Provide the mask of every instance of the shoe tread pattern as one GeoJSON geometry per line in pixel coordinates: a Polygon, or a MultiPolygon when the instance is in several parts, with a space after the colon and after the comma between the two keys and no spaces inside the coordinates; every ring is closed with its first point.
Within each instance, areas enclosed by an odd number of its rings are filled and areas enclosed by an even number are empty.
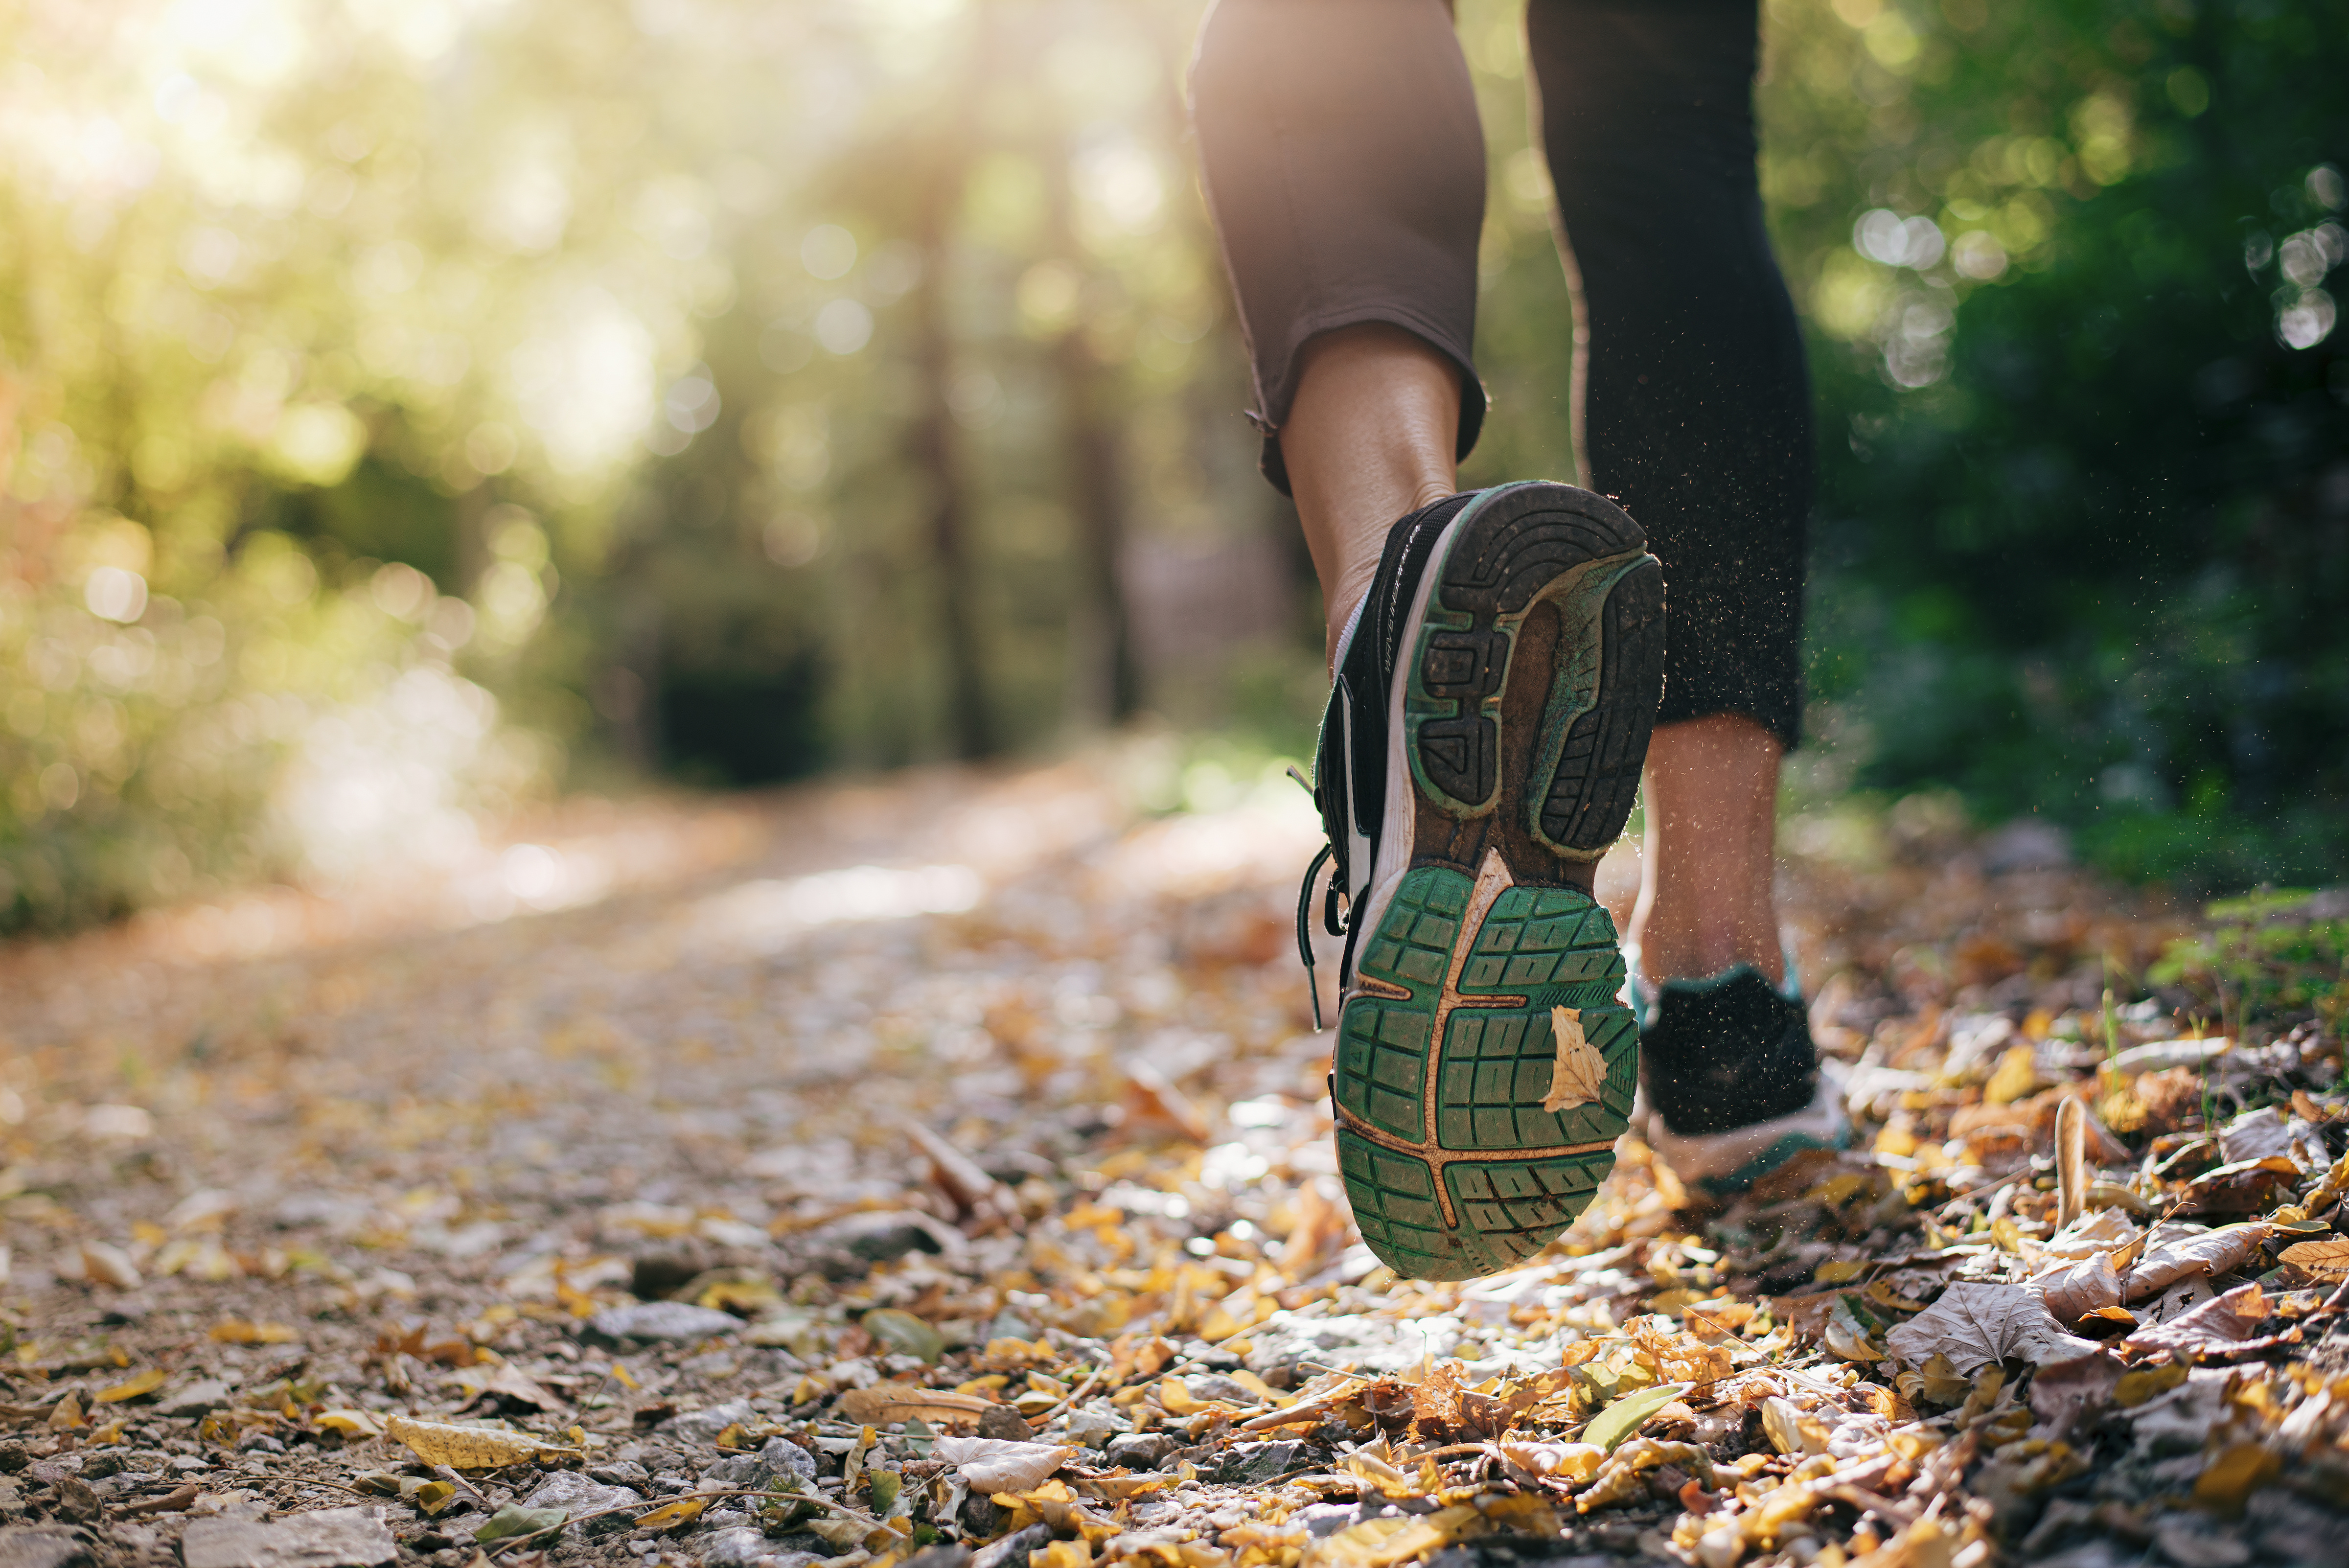
{"type": "Polygon", "coordinates": [[[1627,821],[1661,685],[1661,578],[1635,522],[1607,499],[1570,486],[1537,482],[1487,492],[1464,516],[1441,560],[1406,691],[1412,767],[1423,798],[1457,820],[1479,817],[1501,805],[1505,750],[1502,711],[1525,615],[1540,597],[1559,598],[1572,623],[1555,670],[1518,671],[1549,689],[1540,776],[1525,780],[1526,826],[1547,846],[1584,858],[1603,851],[1627,821]]]}
{"type": "Polygon", "coordinates": [[[1612,1162],[1612,1142],[1627,1126],[1638,1070],[1637,1026],[1616,999],[1625,973],[1609,914],[1577,888],[1508,887],[1495,898],[1472,932],[1460,929],[1471,904],[1471,878],[1454,867],[1421,867],[1409,872],[1361,955],[1361,973],[1377,984],[1356,992],[1344,1007],[1332,1075],[1340,1168],[1360,1231],[1375,1253],[1404,1278],[1460,1279],[1497,1271],[1537,1251],[1579,1214],[1612,1162]],[[1605,1056],[1609,1071],[1599,1102],[1554,1113],[1542,1110],[1556,1055],[1552,1008],[1579,1008],[1587,1040],[1605,1056]],[[1447,997],[1454,942],[1471,942],[1447,997]],[[1429,1049],[1441,1017],[1442,1049],[1429,1049]]]}

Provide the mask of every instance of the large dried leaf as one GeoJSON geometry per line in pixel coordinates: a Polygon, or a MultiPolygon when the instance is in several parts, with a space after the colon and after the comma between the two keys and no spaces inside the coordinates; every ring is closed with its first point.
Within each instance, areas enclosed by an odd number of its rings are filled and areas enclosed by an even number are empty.
{"type": "Polygon", "coordinates": [[[2259,1283],[2241,1285],[2163,1323],[2133,1333],[2122,1343],[2134,1350],[2168,1350],[2180,1355],[2220,1348],[2250,1339],[2258,1334],[2271,1309],[2259,1283]]]}
{"type": "Polygon", "coordinates": [[[2123,1294],[2125,1302],[2135,1302],[2158,1293],[2181,1280],[2197,1275],[2220,1276],[2242,1266],[2255,1256],[2271,1230],[2264,1223],[2252,1222],[2156,1240],[2124,1281],[2123,1294]]]}
{"type": "Polygon", "coordinates": [[[2321,1279],[2337,1280],[2349,1273],[2349,1239],[2333,1237],[2299,1242],[2282,1249],[2279,1255],[2282,1261],[2321,1279]]]}
{"type": "Polygon", "coordinates": [[[501,1468],[543,1457],[576,1455],[579,1449],[549,1443],[523,1433],[497,1428],[416,1420],[394,1415],[385,1422],[385,1435],[410,1449],[425,1464],[447,1465],[459,1469],[501,1468]]]}
{"type": "Polygon", "coordinates": [[[2120,1304],[2121,1282],[2109,1253],[2098,1252],[2086,1259],[2063,1263],[2028,1281],[2028,1287],[2040,1293],[2052,1314],[2063,1323],[2075,1324],[2094,1311],[2120,1304]]]}
{"type": "Polygon", "coordinates": [[[1961,1375],[2013,1357],[2041,1364],[2071,1359],[2095,1352],[2095,1344],[2066,1334],[2036,1292],[2023,1285],[1961,1281],[1950,1286],[1934,1306],[1891,1331],[1887,1341],[1894,1355],[1905,1365],[1920,1366],[1935,1355],[1946,1355],[1961,1375]]]}
{"type": "Polygon", "coordinates": [[[956,1467],[973,1491],[985,1493],[1020,1492],[1033,1490],[1081,1450],[1070,1446],[982,1438],[948,1437],[937,1439],[933,1449],[934,1457],[956,1467]]]}
{"type": "Polygon", "coordinates": [[[2085,1214],[2040,1245],[2039,1251],[2047,1256],[2079,1260],[2100,1252],[2119,1251],[2142,1233],[2138,1226],[2118,1209],[2106,1209],[2085,1214]]]}
{"type": "Polygon", "coordinates": [[[1587,1041],[1579,1009],[1558,1006],[1551,1011],[1556,1051],[1552,1077],[1542,1104],[1543,1111],[1555,1113],[1599,1100],[1608,1072],[1605,1056],[1587,1041]]]}
{"type": "Polygon", "coordinates": [[[849,1391],[842,1396],[838,1407],[842,1418],[861,1425],[881,1426],[915,1419],[943,1425],[970,1425],[989,1409],[992,1402],[977,1396],[945,1390],[933,1390],[905,1383],[885,1383],[849,1391]]]}

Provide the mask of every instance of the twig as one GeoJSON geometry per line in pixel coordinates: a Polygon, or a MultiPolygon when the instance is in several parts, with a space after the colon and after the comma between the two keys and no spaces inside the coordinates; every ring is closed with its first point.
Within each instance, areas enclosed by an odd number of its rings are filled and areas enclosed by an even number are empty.
{"type": "MultiPolygon", "coordinates": [[[[886,1528],[884,1522],[812,1492],[732,1490],[725,1491],[688,1493],[686,1497],[721,1498],[767,1498],[818,1505],[876,1531],[886,1528]]],[[[567,1517],[559,1523],[543,1530],[506,1538],[487,1545],[485,1550],[493,1555],[512,1545],[526,1542],[579,1522],[626,1513],[639,1515],[639,1522],[684,1498],[647,1507],[642,1502],[621,1505],[567,1517]]]]}
{"type": "Polygon", "coordinates": [[[1061,1401],[1037,1417],[1031,1423],[1031,1430],[1073,1407],[1081,1399],[1099,1382],[1107,1366],[1096,1366],[1074,1391],[1061,1401]]]}

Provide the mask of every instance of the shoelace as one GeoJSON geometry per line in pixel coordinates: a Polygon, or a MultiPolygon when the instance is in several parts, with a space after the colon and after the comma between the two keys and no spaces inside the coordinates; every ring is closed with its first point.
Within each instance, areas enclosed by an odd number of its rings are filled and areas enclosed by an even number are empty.
{"type": "MultiPolygon", "coordinates": [[[[1309,914],[1314,887],[1323,867],[1337,857],[1340,827],[1330,824],[1330,814],[1311,784],[1293,764],[1288,774],[1315,798],[1317,808],[1321,809],[1324,828],[1328,840],[1310,864],[1301,883],[1296,915],[1296,932],[1299,952],[1306,972],[1315,1033],[1319,1033],[1324,1027],[1309,930],[1309,914]]],[[[1350,911],[1341,909],[1340,876],[1333,875],[1325,895],[1323,915],[1325,928],[1332,936],[1347,936],[1350,922],[1350,911]]]]}

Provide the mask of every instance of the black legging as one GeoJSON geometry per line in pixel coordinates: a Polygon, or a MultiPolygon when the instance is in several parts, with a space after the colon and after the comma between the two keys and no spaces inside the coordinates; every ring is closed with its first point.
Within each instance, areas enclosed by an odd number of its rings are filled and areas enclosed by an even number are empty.
{"type": "MultiPolygon", "coordinates": [[[[1767,244],[1757,185],[1751,87],[1756,63],[1756,0],[1528,0],[1527,30],[1541,123],[1587,358],[1572,391],[1588,483],[1620,501],[1645,529],[1667,575],[1670,636],[1661,723],[1726,712],[1751,716],[1792,747],[1801,726],[1799,643],[1812,457],[1806,372],[1792,305],[1767,244]]],[[[1288,491],[1277,435],[1294,397],[1299,348],[1319,332],[1373,320],[1404,327],[1456,361],[1464,379],[1458,456],[1473,448],[1486,406],[1472,358],[1479,241],[1485,188],[1483,132],[1445,0],[1218,0],[1203,26],[1192,78],[1194,115],[1208,190],[1252,356],[1267,477],[1288,491]]]]}

